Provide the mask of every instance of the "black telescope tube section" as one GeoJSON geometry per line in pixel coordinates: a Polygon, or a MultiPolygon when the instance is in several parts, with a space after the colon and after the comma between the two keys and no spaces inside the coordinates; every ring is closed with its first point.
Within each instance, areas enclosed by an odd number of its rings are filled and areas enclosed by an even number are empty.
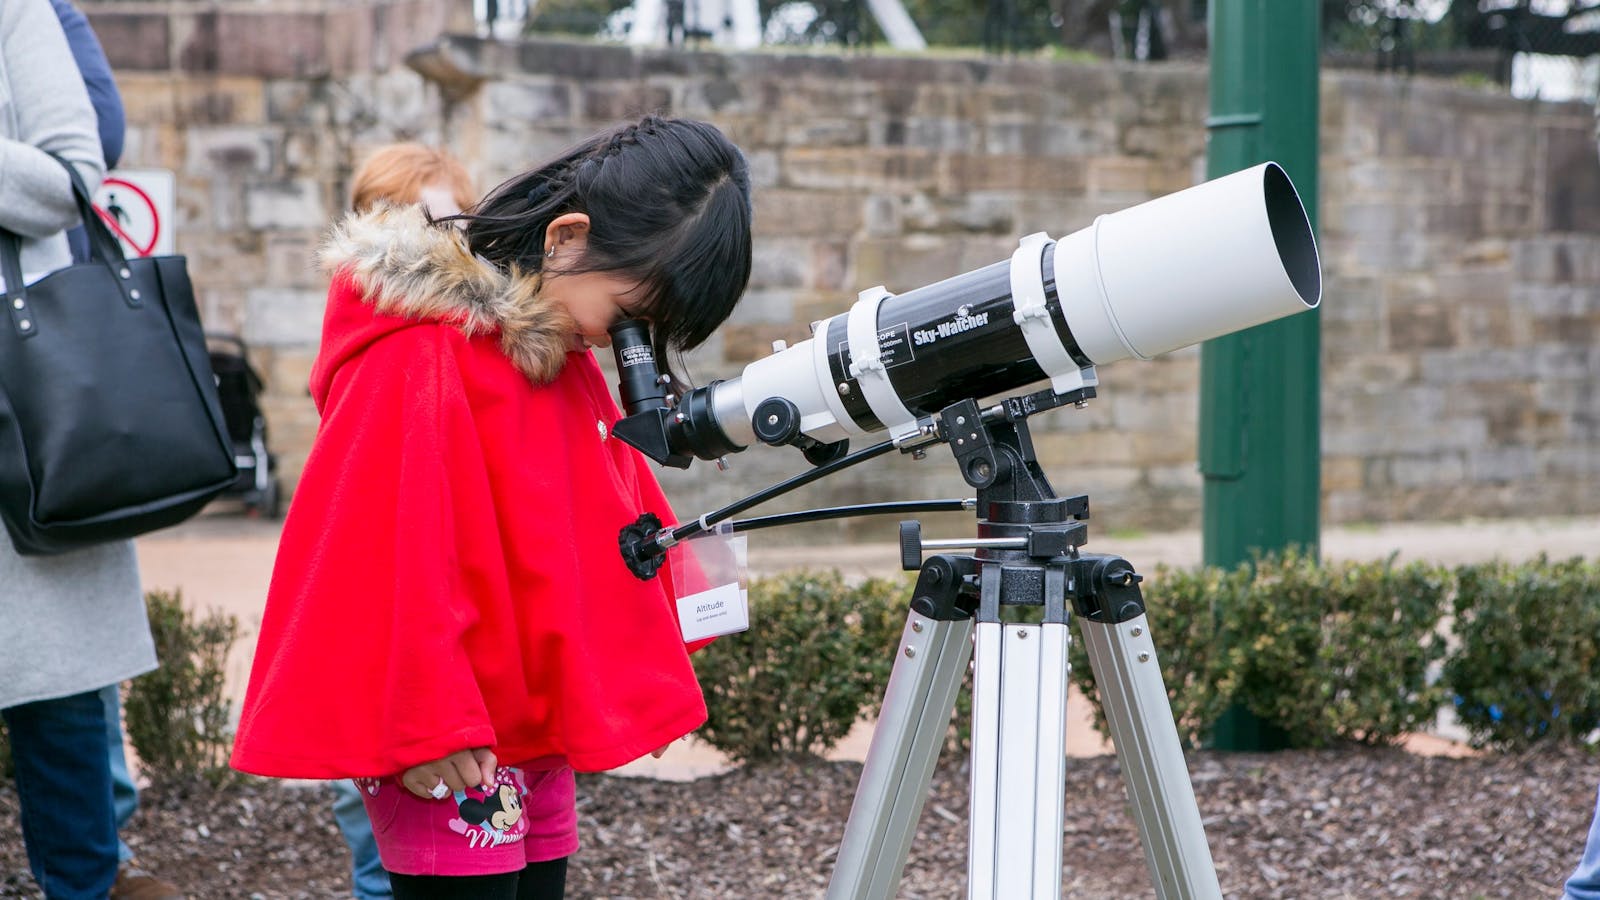
{"type": "MultiPolygon", "coordinates": [[[[906,409],[917,415],[934,414],[959,400],[992,396],[1044,380],[1047,376],[1034,359],[1023,332],[1013,319],[1014,306],[1009,259],[883,300],[878,309],[877,328],[880,353],[893,389],[906,409]]],[[[840,315],[827,322],[826,335],[830,373],[844,407],[856,426],[870,432],[883,427],[849,370],[848,316],[840,315]]],[[[1046,291],[1046,307],[1064,346],[1080,366],[1092,364],[1082,354],[1066,323],[1053,278],[1054,242],[1043,250],[1041,262],[1046,291]]]]}
{"type": "Polygon", "coordinates": [[[648,323],[639,319],[627,319],[608,328],[618,372],[619,390],[625,415],[632,415],[665,407],[665,392],[654,355],[648,323]]]}
{"type": "Polygon", "coordinates": [[[1273,162],[1264,168],[1263,186],[1269,225],[1277,251],[1291,284],[1308,308],[1315,307],[1320,303],[1322,286],[1319,261],[1312,229],[1305,209],[1287,173],[1273,162]]]}
{"type": "Polygon", "coordinates": [[[714,392],[719,381],[694,390],[684,395],[667,425],[668,442],[674,451],[691,454],[703,459],[715,459],[744,449],[727,437],[715,415],[714,392]]]}

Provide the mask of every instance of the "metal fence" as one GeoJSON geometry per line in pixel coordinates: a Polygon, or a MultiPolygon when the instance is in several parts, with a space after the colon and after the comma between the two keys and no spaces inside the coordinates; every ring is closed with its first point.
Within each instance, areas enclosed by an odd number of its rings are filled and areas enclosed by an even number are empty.
{"type": "MultiPolygon", "coordinates": [[[[1460,78],[1500,86],[1519,98],[1594,101],[1600,90],[1600,0],[1322,0],[1325,65],[1460,78]]],[[[1158,62],[1167,59],[1204,59],[1208,0],[904,0],[930,46],[981,48],[993,53],[1062,53],[1158,62]]],[[[884,43],[864,0],[759,0],[765,42],[867,50],[884,43]]],[[[481,29],[497,17],[493,31],[501,36],[521,30],[626,39],[635,8],[626,0],[472,0],[481,29]]],[[[680,42],[709,41],[713,32],[690,28],[674,32],[680,42]]],[[[676,0],[689,11],[701,4],[721,10],[735,0],[676,0]]]]}
{"type": "Polygon", "coordinates": [[[1340,15],[1324,15],[1325,58],[1331,65],[1478,79],[1503,86],[1517,97],[1555,101],[1595,99],[1600,68],[1600,0],[1477,0],[1473,2],[1442,0],[1346,0],[1340,15]]]}

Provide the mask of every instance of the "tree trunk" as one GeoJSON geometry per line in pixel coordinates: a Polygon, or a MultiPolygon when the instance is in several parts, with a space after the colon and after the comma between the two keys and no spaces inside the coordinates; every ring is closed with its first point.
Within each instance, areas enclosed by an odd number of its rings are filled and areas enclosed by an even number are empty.
{"type": "Polygon", "coordinates": [[[1059,0],[1059,8],[1062,20],[1061,37],[1063,46],[1071,48],[1092,49],[1103,43],[1108,34],[1109,15],[1117,0],[1059,0]]]}

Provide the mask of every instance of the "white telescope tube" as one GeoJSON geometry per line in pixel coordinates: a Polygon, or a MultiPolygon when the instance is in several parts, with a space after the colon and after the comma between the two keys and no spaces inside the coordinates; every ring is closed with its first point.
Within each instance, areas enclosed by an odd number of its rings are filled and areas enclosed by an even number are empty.
{"type": "Polygon", "coordinates": [[[1099,218],[1091,225],[1057,242],[1054,272],[1065,318],[1085,355],[1098,365],[1130,357],[1145,359],[1318,306],[1321,298],[1320,266],[1306,215],[1285,172],[1276,163],[1267,163],[1099,218]]]}
{"type": "Polygon", "coordinates": [[[783,397],[794,403],[801,414],[800,431],[813,439],[826,443],[865,433],[853,425],[830,378],[824,341],[815,338],[801,342],[769,356],[749,363],[739,377],[713,384],[713,406],[719,426],[733,443],[745,448],[756,441],[751,422],[756,406],[769,397],[783,397]]]}
{"type": "Polygon", "coordinates": [[[1091,225],[1052,243],[1045,234],[1029,235],[1012,258],[895,295],[872,288],[848,312],[814,325],[812,338],[748,365],[740,376],[690,393],[667,424],[666,441],[681,458],[711,458],[757,441],[751,418],[765,400],[786,400],[793,411],[764,414],[771,424],[786,416],[803,436],[822,445],[888,428],[896,441],[917,435],[920,421],[961,399],[991,397],[1045,380],[1062,395],[1096,384],[1095,366],[1129,358],[1147,359],[1320,305],[1321,271],[1309,220],[1285,171],[1275,163],[1266,163],[1096,219],[1091,225]]]}

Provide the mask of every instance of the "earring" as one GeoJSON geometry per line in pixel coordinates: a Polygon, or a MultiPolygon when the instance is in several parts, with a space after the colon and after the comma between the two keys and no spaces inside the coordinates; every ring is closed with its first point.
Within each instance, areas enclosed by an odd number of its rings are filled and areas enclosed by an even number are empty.
{"type": "Polygon", "coordinates": [[[553,247],[546,252],[546,257],[555,257],[555,250],[553,247]]]}

